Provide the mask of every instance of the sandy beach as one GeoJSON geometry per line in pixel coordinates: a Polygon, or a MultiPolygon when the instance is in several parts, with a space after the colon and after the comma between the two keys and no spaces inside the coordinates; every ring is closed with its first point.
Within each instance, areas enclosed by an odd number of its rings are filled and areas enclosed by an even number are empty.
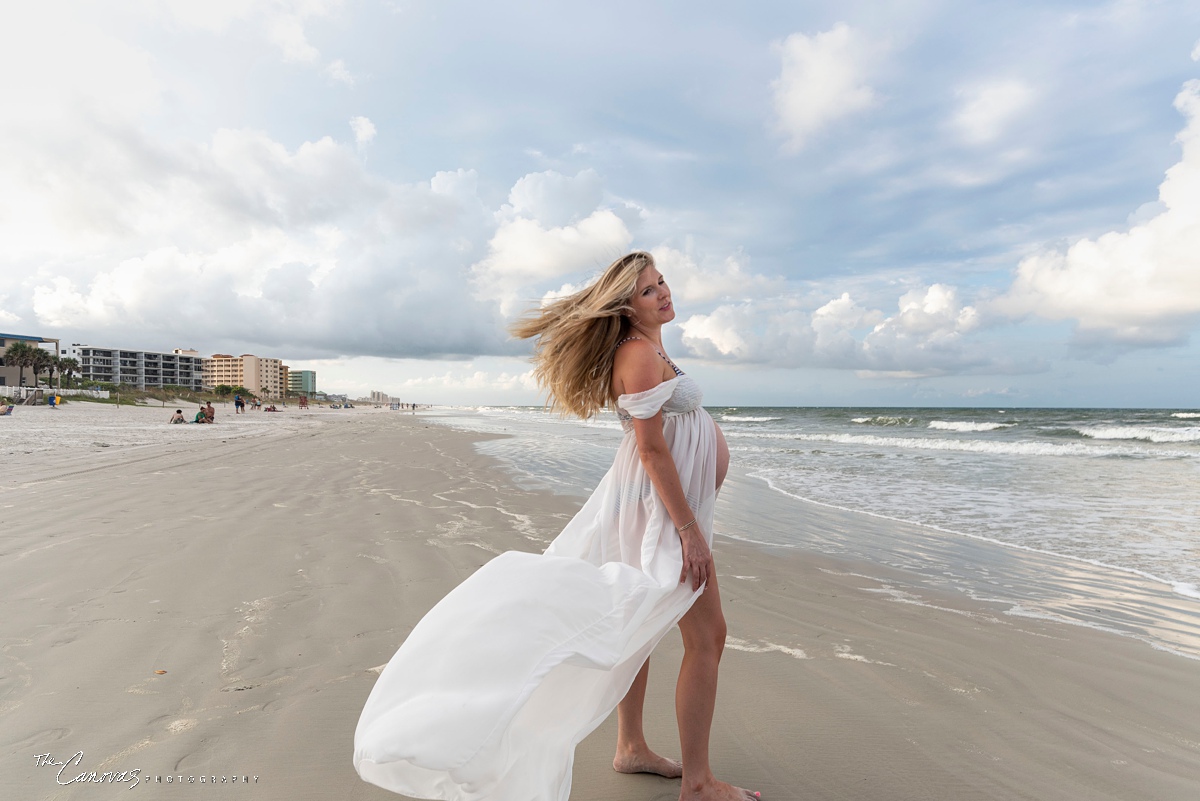
{"type": "MultiPolygon", "coordinates": [[[[132,417],[101,438],[63,423],[63,446],[5,448],[0,485],[0,580],[7,613],[1,622],[0,733],[4,743],[2,797],[25,799],[119,798],[133,785],[156,798],[383,799],[395,797],[359,780],[349,763],[356,719],[380,669],[424,612],[467,575],[505,549],[540,551],[579,505],[579,498],[522,489],[472,444],[481,437],[432,424],[420,415],[369,409],[218,416],[218,426],[167,426],[162,411],[71,404],[62,411],[102,424],[127,411],[132,417]],[[90,771],[123,773],[124,783],[60,785],[90,771]],[[122,425],[148,432],[125,440],[122,425]]],[[[730,636],[724,658],[712,746],[716,774],[775,799],[998,799],[1183,800],[1200,797],[1200,662],[1102,631],[1004,614],[985,603],[955,596],[917,602],[893,591],[880,570],[828,555],[717,538],[716,556],[730,636]]],[[[612,772],[615,720],[610,719],[578,748],[572,799],[675,799],[678,782],[612,772]]],[[[734,470],[717,512],[748,526],[887,527],[887,522],[814,505],[796,520],[755,514],[769,491],[734,470]]],[[[672,693],[682,647],[674,631],[652,659],[646,727],[653,746],[677,756],[672,693]]],[[[0,443],[13,444],[16,435],[0,420],[0,443]]]]}

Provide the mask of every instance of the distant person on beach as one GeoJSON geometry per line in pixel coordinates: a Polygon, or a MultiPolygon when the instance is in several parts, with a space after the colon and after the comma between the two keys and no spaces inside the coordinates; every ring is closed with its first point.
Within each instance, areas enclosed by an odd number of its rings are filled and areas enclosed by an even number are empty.
{"type": "Polygon", "coordinates": [[[183,414],[181,409],[175,411],[174,415],[170,418],[169,422],[172,424],[179,424],[187,422],[183,414]]]}
{"type": "Polygon", "coordinates": [[[568,801],[574,746],[617,708],[617,740],[614,770],[682,778],[679,801],[753,801],[759,795],[715,779],[708,753],[720,658],[727,636],[711,543],[716,494],[727,472],[730,455],[721,431],[703,407],[700,387],[665,354],[661,328],[676,317],[669,289],[649,253],[635,252],[615,261],[587,288],[534,311],[511,328],[515,337],[534,340],[534,375],[548,392],[552,409],[588,419],[605,407],[615,409],[625,433],[612,467],[593,494],[542,555],[508,551],[484,565],[424,616],[381,673],[362,712],[354,737],[354,765],[363,779],[395,792],[421,798],[568,801]],[[657,755],[646,742],[642,722],[650,652],[676,622],[685,647],[675,698],[683,762],[657,755]]]}
{"type": "Polygon", "coordinates": [[[201,424],[208,423],[205,407],[202,404],[192,422],[194,423],[201,424]]]}
{"type": "Polygon", "coordinates": [[[204,410],[205,422],[210,424],[215,423],[215,409],[210,401],[205,404],[204,410]]]}
{"type": "Polygon", "coordinates": [[[245,409],[245,402],[239,393],[238,395],[235,395],[235,414],[244,413],[245,409]]]}

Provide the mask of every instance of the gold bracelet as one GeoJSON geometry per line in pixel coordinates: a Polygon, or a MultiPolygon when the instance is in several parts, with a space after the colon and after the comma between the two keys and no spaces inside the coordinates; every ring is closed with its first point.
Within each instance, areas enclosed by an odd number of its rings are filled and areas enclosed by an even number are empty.
{"type": "Polygon", "coordinates": [[[690,522],[681,527],[677,528],[677,531],[681,533],[682,532],[693,526],[697,524],[697,519],[693,518],[690,522]]]}

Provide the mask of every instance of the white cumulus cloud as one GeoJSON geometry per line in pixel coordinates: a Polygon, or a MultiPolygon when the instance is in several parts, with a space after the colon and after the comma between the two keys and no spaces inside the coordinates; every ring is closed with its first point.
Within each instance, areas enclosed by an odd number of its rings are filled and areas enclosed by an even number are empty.
{"type": "Polygon", "coordinates": [[[776,46],[781,58],[781,74],[772,84],[778,129],[787,137],[787,148],[794,151],[802,148],[811,137],[838,120],[871,107],[876,101],[875,91],[866,83],[867,69],[873,55],[869,44],[861,34],[843,23],[839,23],[830,30],[810,36],[796,32],[776,46]]]}
{"type": "Polygon", "coordinates": [[[490,241],[488,256],[472,267],[478,297],[498,300],[502,314],[510,315],[520,310],[524,303],[534,298],[537,285],[578,271],[599,269],[627,250],[633,238],[622,220],[610,210],[598,210],[574,225],[546,228],[537,220],[518,218],[502,223],[490,241]]]}
{"type": "Polygon", "coordinates": [[[972,145],[988,144],[1000,138],[1020,117],[1030,106],[1034,97],[1032,88],[1018,80],[994,80],[960,88],[957,92],[960,105],[951,123],[965,142],[972,145]]]}
{"type": "Polygon", "coordinates": [[[351,74],[343,60],[339,59],[335,59],[326,66],[324,72],[330,79],[351,87],[355,85],[356,81],[353,75],[351,74]]]}
{"type": "Polygon", "coordinates": [[[680,299],[689,305],[733,298],[744,298],[776,292],[783,288],[783,280],[750,272],[735,257],[728,257],[719,263],[703,266],[697,263],[693,255],[667,246],[650,249],[657,267],[670,285],[677,306],[680,299]]]}
{"type": "Polygon", "coordinates": [[[499,225],[489,242],[487,256],[472,266],[472,277],[477,297],[497,301],[502,314],[511,315],[547,292],[545,284],[583,270],[598,270],[629,249],[633,237],[623,218],[611,209],[597,207],[602,195],[596,174],[589,169],[571,178],[552,172],[529,174],[518,180],[509,195],[509,202],[498,215],[499,225]]]}
{"type": "Polygon", "coordinates": [[[377,133],[376,127],[367,117],[361,116],[355,116],[348,122],[354,134],[356,143],[360,148],[370,143],[375,137],[377,133]]]}
{"type": "Polygon", "coordinates": [[[314,354],[355,353],[416,356],[459,356],[508,351],[494,301],[475,301],[466,291],[469,266],[482,256],[495,219],[475,195],[475,177],[469,170],[436,174],[427,183],[401,184],[370,175],[350,145],[325,137],[290,148],[259,131],[222,129],[207,142],[150,146],[129,127],[98,133],[84,126],[59,141],[29,140],[0,155],[0,238],[7,244],[0,262],[0,287],[27,326],[65,328],[95,344],[153,348],[191,342],[214,348],[230,341],[314,354]]]}
{"type": "Polygon", "coordinates": [[[1115,231],[1076,242],[1065,250],[1052,250],[1029,256],[1019,264],[1016,277],[1007,294],[995,302],[995,309],[1014,316],[1031,314],[1054,320],[1073,320],[1076,324],[1079,344],[1157,345],[1183,342],[1200,318],[1200,79],[1187,82],[1175,99],[1175,107],[1187,118],[1187,125],[1177,136],[1183,151],[1181,160],[1169,169],[1159,189],[1160,212],[1124,231],[1115,231]]]}
{"type": "Polygon", "coordinates": [[[512,214],[536,219],[546,226],[555,227],[571,224],[591,214],[601,203],[603,196],[603,182],[596,170],[588,168],[581,171],[576,176],[569,176],[553,171],[548,171],[528,174],[519,179],[511,189],[508,199],[512,214]]]}
{"type": "Polygon", "coordinates": [[[880,310],[863,307],[846,292],[811,311],[784,297],[720,305],[709,313],[693,315],[681,323],[683,344],[695,355],[712,360],[791,367],[822,367],[863,371],[871,375],[934,375],[956,370],[985,368],[989,363],[966,343],[966,336],[980,324],[976,308],[962,303],[955,288],[939,284],[909,291],[899,298],[897,311],[889,316],[880,310]]]}
{"type": "Polygon", "coordinates": [[[199,2],[192,0],[150,0],[146,5],[161,8],[179,22],[216,33],[223,32],[236,23],[244,23],[256,27],[278,49],[286,61],[313,62],[320,56],[319,52],[308,40],[305,30],[306,23],[313,18],[327,16],[340,10],[344,0],[206,0],[199,2]]]}

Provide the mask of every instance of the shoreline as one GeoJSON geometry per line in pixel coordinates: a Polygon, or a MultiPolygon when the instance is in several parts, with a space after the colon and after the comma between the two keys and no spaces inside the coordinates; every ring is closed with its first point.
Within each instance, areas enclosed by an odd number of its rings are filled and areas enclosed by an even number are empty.
{"type": "MultiPolygon", "coordinates": [[[[865,546],[857,552],[872,572],[891,568],[898,571],[893,578],[908,593],[930,593],[941,598],[963,595],[999,614],[1039,618],[1121,637],[1181,658],[1200,662],[1200,598],[1161,578],[1127,568],[890,517],[865,510],[850,509],[792,495],[774,487],[765,479],[731,470],[732,486],[755,500],[741,499],[739,506],[761,512],[772,507],[771,498],[778,495],[799,506],[800,515],[829,518],[820,525],[849,527],[857,519],[860,531],[894,550],[891,559],[865,558],[865,546]],[[931,563],[920,570],[914,569],[914,553],[931,563]],[[908,554],[893,541],[902,534],[907,542],[908,554]],[[965,563],[975,565],[975,576],[962,571],[965,563]],[[953,575],[953,583],[939,578],[953,575]],[[1191,619],[1186,627],[1179,623],[1191,619]]],[[[787,549],[799,554],[819,553],[846,558],[846,548],[819,534],[800,542],[723,533],[724,537],[749,544],[787,549]]]]}
{"type": "MultiPolygon", "coordinates": [[[[479,454],[474,443],[486,438],[411,416],[365,412],[277,436],[181,444],[128,461],[100,451],[87,471],[0,489],[0,581],[11,609],[0,629],[6,666],[0,692],[7,772],[19,798],[85,798],[96,788],[60,787],[35,755],[85,753],[83,768],[114,771],[141,767],[147,775],[258,775],[253,798],[338,797],[380,799],[397,797],[359,781],[350,764],[352,730],[377,673],[422,614],[463,578],[503,549],[539,552],[580,504],[579,498],[519,488],[493,458],[479,454]]],[[[1185,799],[1200,785],[1200,666],[1127,638],[1049,621],[999,615],[985,603],[950,591],[906,598],[905,574],[832,553],[739,542],[720,535],[715,550],[729,634],[713,731],[713,763],[718,775],[776,799],[801,796],[906,799],[1185,799]]],[[[614,717],[577,748],[573,799],[672,798],[679,784],[654,777],[616,775],[611,769],[614,717]]],[[[672,693],[682,645],[675,630],[654,653],[647,704],[647,733],[656,749],[678,755],[672,693]]],[[[238,797],[243,788],[218,789],[172,786],[171,797],[238,797]]],[[[837,526],[837,516],[801,522],[837,526]]],[[[734,504],[724,499],[717,518],[730,515],[734,504]]],[[[736,515],[718,528],[739,527],[736,515]]]]}
{"type": "MultiPolygon", "coordinates": [[[[1009,615],[1039,616],[1137,639],[1150,646],[1188,659],[1200,659],[1200,599],[1187,583],[1175,582],[1131,567],[911,520],[875,511],[812,499],[781,488],[768,476],[734,458],[717,519],[717,533],[750,543],[786,546],[862,559],[876,569],[903,566],[910,574],[900,585],[909,592],[961,592],[1009,615]]],[[[590,424],[583,430],[558,421],[550,423],[549,438],[538,437],[539,422],[507,418],[472,417],[459,412],[446,415],[440,422],[460,430],[503,432],[506,439],[481,443],[480,451],[493,456],[520,486],[584,498],[605,469],[621,433],[612,426],[590,424]]]]}

